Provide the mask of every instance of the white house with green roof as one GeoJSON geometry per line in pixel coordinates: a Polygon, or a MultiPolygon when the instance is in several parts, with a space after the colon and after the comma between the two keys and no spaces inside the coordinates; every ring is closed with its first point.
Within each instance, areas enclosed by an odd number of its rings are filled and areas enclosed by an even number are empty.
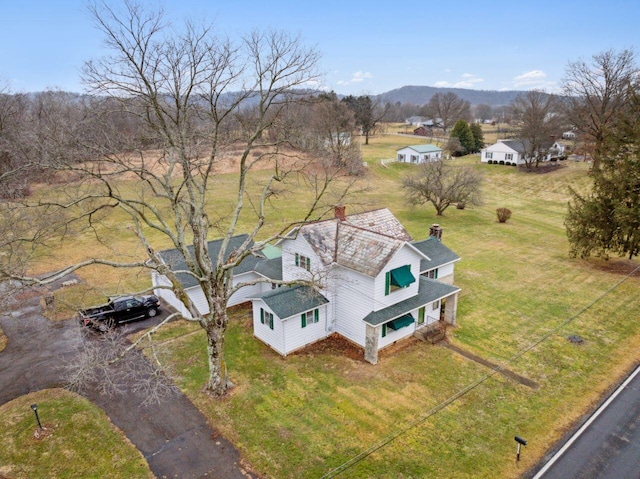
{"type": "Polygon", "coordinates": [[[412,163],[416,164],[442,160],[443,156],[443,150],[440,148],[432,144],[422,144],[420,145],[406,146],[397,150],[397,162],[412,163]]]}
{"type": "MultiPolygon", "coordinates": [[[[363,349],[366,361],[376,364],[379,351],[440,321],[455,324],[459,289],[454,284],[454,266],[461,259],[441,242],[442,229],[433,224],[426,240],[415,241],[387,208],[346,216],[343,207],[337,207],[335,218],[306,224],[293,230],[276,245],[248,257],[234,269],[233,284],[256,282],[242,288],[232,296],[229,305],[252,301],[254,336],[284,356],[336,333],[363,349]]],[[[208,308],[201,289],[192,275],[179,273],[179,277],[192,301],[202,313],[208,313],[208,308]]],[[[175,249],[160,253],[163,260],[175,270],[186,270],[184,259],[175,249]]],[[[157,288],[156,293],[188,318],[189,312],[168,288],[157,288]]],[[[220,240],[208,242],[211,257],[216,259],[220,246],[220,240]]],[[[154,273],[153,285],[168,286],[168,279],[154,273]]],[[[231,242],[240,244],[246,240],[246,234],[232,238],[231,242]]]]}

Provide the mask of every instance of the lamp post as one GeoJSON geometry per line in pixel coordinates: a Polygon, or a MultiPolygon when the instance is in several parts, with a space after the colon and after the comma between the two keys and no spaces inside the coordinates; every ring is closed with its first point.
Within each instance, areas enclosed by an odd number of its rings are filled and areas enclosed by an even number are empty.
{"type": "Polygon", "coordinates": [[[37,422],[39,429],[42,430],[43,428],[41,424],[37,410],[37,404],[33,404],[32,403],[31,408],[34,412],[37,422]]]}

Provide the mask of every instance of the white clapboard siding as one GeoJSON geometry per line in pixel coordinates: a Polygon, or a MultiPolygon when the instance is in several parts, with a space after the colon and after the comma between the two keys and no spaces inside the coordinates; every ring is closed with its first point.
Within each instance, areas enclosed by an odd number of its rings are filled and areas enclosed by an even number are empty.
{"type": "Polygon", "coordinates": [[[299,279],[303,279],[307,280],[311,279],[311,273],[307,271],[304,267],[295,265],[295,254],[303,255],[310,259],[310,264],[311,272],[316,273],[322,269],[322,266],[319,259],[312,248],[302,235],[298,235],[295,239],[287,239],[282,241],[279,245],[282,251],[282,261],[283,281],[293,281],[299,279]]]}
{"type": "Polygon", "coordinates": [[[422,258],[415,250],[405,245],[395,254],[387,264],[381,273],[377,277],[375,281],[375,295],[371,310],[376,311],[380,310],[407,299],[418,294],[420,269],[420,261],[422,258]],[[389,295],[385,295],[386,277],[386,272],[403,266],[408,264],[411,268],[411,272],[416,280],[416,281],[407,287],[398,289],[391,291],[389,295]]]}
{"type": "Polygon", "coordinates": [[[269,324],[261,324],[261,308],[273,314],[273,312],[262,300],[255,300],[253,308],[253,324],[254,336],[269,346],[281,355],[287,355],[284,342],[284,327],[282,321],[281,322],[274,313],[274,330],[270,329],[269,324]]]}
{"type": "Polygon", "coordinates": [[[332,275],[332,283],[331,288],[333,299],[335,317],[333,322],[335,331],[357,344],[364,347],[365,343],[366,326],[363,320],[373,309],[374,288],[375,282],[373,278],[345,268],[339,267],[336,273],[332,275]]]}
{"type": "Polygon", "coordinates": [[[307,322],[306,327],[302,328],[302,322],[301,315],[295,315],[282,321],[284,335],[283,340],[285,354],[288,354],[305,346],[314,343],[327,337],[328,335],[327,328],[327,307],[325,305],[318,307],[319,313],[319,320],[316,324],[307,322]]]}

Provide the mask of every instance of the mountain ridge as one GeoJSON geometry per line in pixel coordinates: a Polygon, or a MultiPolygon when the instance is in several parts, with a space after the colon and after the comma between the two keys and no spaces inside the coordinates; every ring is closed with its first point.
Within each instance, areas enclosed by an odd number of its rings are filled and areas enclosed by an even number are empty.
{"type": "Polygon", "coordinates": [[[399,102],[405,104],[424,105],[437,93],[446,93],[451,92],[463,99],[469,101],[471,105],[486,104],[494,107],[507,105],[516,97],[525,91],[515,90],[498,91],[496,90],[479,90],[448,87],[435,87],[427,86],[407,85],[381,94],[371,96],[385,103],[395,103],[399,102]]]}

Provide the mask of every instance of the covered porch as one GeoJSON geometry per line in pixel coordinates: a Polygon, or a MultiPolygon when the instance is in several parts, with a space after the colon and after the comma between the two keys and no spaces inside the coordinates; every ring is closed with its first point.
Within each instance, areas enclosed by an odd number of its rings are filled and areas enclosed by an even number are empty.
{"type": "Polygon", "coordinates": [[[372,312],[363,319],[366,324],[365,347],[365,360],[373,364],[378,362],[378,351],[398,341],[411,336],[422,329],[427,330],[434,325],[445,322],[451,325],[456,325],[457,297],[460,289],[450,285],[421,276],[419,280],[419,291],[417,295],[381,310],[372,312]]]}

